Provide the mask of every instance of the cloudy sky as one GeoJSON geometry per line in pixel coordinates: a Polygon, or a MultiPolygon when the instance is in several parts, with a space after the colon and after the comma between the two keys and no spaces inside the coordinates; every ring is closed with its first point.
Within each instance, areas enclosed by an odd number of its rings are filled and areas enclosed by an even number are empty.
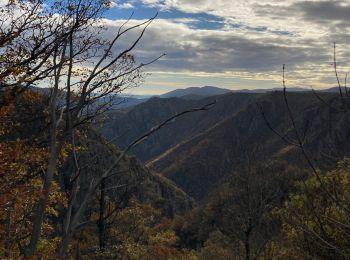
{"type": "Polygon", "coordinates": [[[133,91],[134,94],[156,94],[179,88],[209,85],[233,89],[281,87],[282,64],[286,64],[287,82],[289,86],[323,88],[336,86],[332,65],[333,53],[333,42],[337,42],[337,56],[340,73],[343,77],[349,68],[350,54],[347,43],[350,39],[350,0],[314,0],[308,1],[294,0],[124,0],[119,0],[106,15],[107,23],[114,29],[134,11],[134,15],[128,26],[152,17],[156,12],[160,12],[157,18],[149,28],[135,52],[136,57],[142,61],[156,57],[164,52],[168,55],[146,69],[150,74],[143,86],[133,91]]]}

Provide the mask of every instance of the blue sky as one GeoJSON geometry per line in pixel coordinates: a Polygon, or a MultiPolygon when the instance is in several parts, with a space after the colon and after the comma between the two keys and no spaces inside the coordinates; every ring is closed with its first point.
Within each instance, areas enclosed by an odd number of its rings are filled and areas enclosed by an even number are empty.
{"type": "Polygon", "coordinates": [[[350,37],[350,0],[312,0],[308,1],[296,0],[277,1],[273,0],[122,0],[115,2],[114,7],[105,14],[109,25],[120,24],[134,12],[130,26],[151,17],[158,12],[158,17],[148,29],[141,43],[135,50],[135,57],[141,61],[153,58],[163,53],[168,55],[155,64],[147,68],[146,72],[150,73],[142,87],[132,90],[133,94],[159,94],[178,88],[209,85],[234,89],[279,87],[281,83],[281,73],[282,63],[287,65],[287,83],[291,86],[322,88],[331,87],[335,84],[332,68],[332,44],[336,40],[341,74],[349,70],[347,44],[350,37]]]}
{"type": "MultiPolygon", "coordinates": [[[[191,18],[197,21],[192,23],[193,27],[199,29],[219,29],[223,27],[224,23],[224,19],[220,17],[202,12],[204,13],[186,13],[179,10],[173,8],[165,10],[159,7],[153,6],[148,5],[141,2],[137,2],[133,1],[133,7],[123,8],[114,8],[107,12],[105,16],[109,19],[113,20],[118,19],[127,19],[133,11],[134,13],[133,18],[138,20],[147,19],[158,13],[158,19],[170,19],[191,18]]],[[[122,6],[128,3],[128,1],[118,1],[117,3],[122,6]]]]}

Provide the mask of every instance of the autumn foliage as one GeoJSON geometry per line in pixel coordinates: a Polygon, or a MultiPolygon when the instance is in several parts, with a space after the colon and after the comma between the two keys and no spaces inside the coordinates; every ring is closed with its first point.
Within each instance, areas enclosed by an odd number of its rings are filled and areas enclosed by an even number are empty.
{"type": "MultiPolygon", "coordinates": [[[[0,253],[2,257],[16,257],[22,254],[25,245],[28,241],[32,226],[33,210],[38,200],[42,195],[42,176],[45,171],[48,158],[48,150],[46,146],[39,143],[39,135],[35,141],[32,135],[26,136],[22,130],[35,122],[38,114],[33,112],[37,110],[43,102],[43,97],[39,94],[33,91],[27,91],[16,95],[16,98],[11,98],[11,93],[3,93],[1,97],[0,136],[0,177],[1,181],[0,188],[0,206],[2,210],[0,212],[0,242],[1,244],[0,253]],[[24,109],[27,113],[22,113],[24,109]]],[[[54,249],[54,228],[51,222],[48,219],[43,227],[45,235],[41,241],[41,245],[39,251],[40,254],[49,255],[53,253],[54,249]]],[[[64,194],[60,192],[59,186],[55,182],[53,191],[50,197],[50,206],[47,210],[48,216],[57,216],[59,204],[64,203],[65,199],[64,194]]]]}

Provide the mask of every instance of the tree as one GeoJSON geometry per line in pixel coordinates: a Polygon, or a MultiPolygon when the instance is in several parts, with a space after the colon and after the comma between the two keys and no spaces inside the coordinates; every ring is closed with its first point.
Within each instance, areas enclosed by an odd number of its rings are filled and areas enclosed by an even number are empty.
{"type": "MultiPolygon", "coordinates": [[[[102,19],[103,12],[109,8],[111,2],[107,0],[94,1],[90,0],[79,0],[45,1],[39,0],[29,1],[16,0],[6,2],[0,7],[2,15],[0,21],[0,46],[1,50],[0,65],[0,86],[2,91],[8,90],[13,98],[33,85],[39,85],[48,87],[49,105],[47,119],[50,130],[50,146],[46,171],[43,184],[42,195],[37,205],[32,235],[26,251],[26,256],[32,256],[39,240],[45,212],[50,194],[54,176],[57,171],[59,156],[65,144],[69,142],[74,146],[74,129],[108,110],[115,95],[124,89],[137,86],[142,79],[141,69],[159,58],[154,59],[148,63],[137,63],[131,53],[141,39],[146,29],[155,17],[141,23],[126,28],[128,22],[121,25],[118,31],[111,40],[102,38],[101,34],[106,29],[102,19]],[[142,28],[138,35],[125,50],[117,50],[116,45],[127,33],[138,28],[142,28]]],[[[71,211],[69,204],[67,212],[69,217],[71,211]]],[[[75,192],[73,187],[72,197],[75,192]]],[[[65,234],[68,229],[66,225],[65,234]]]]}
{"type": "MultiPolygon", "coordinates": [[[[87,206],[93,195],[104,180],[116,174],[115,171],[116,168],[125,156],[129,151],[129,150],[138,145],[144,141],[150,136],[168,124],[172,122],[179,117],[191,113],[201,111],[205,111],[212,108],[216,104],[216,100],[214,102],[206,104],[204,106],[183,111],[170,117],[159,124],[153,127],[148,131],[132,142],[120,153],[118,154],[117,158],[113,164],[99,176],[98,176],[90,181],[89,186],[82,201],[73,215],[72,210],[74,203],[75,205],[76,199],[77,189],[75,189],[74,199],[69,204],[69,210],[66,216],[65,222],[68,215],[68,221],[64,223],[64,228],[68,231],[62,238],[62,242],[59,251],[61,254],[65,254],[69,243],[74,233],[81,225],[80,221],[83,214],[87,207],[87,206]]],[[[77,182],[76,182],[74,187],[77,187],[77,182]]]]}
{"type": "MultiPolygon", "coordinates": [[[[142,78],[141,68],[148,64],[137,64],[134,58],[130,53],[141,39],[147,27],[154,19],[126,28],[124,23],[120,28],[115,37],[109,41],[100,37],[104,27],[100,18],[109,5],[109,1],[100,1],[78,0],[76,1],[57,1],[52,4],[38,1],[27,7],[23,8],[24,2],[15,2],[14,7],[11,3],[3,8],[12,18],[12,32],[7,35],[3,34],[2,49],[6,54],[1,61],[3,71],[1,75],[2,87],[13,90],[22,90],[34,83],[48,84],[50,95],[48,119],[50,127],[50,149],[48,165],[44,178],[43,193],[38,202],[31,239],[26,251],[27,256],[33,255],[39,239],[45,211],[51,191],[51,186],[54,174],[57,172],[58,158],[67,140],[74,145],[74,128],[91,120],[95,117],[105,112],[111,104],[112,95],[121,91],[126,88],[136,86],[142,78]],[[114,54],[113,49],[119,39],[125,34],[132,30],[144,26],[136,40],[132,41],[129,47],[114,54]],[[23,11],[23,21],[9,10],[10,6],[16,11],[23,11]],[[24,50],[26,55],[18,55],[24,50]],[[31,75],[30,79],[21,75],[31,75]],[[25,58],[18,60],[16,56],[25,58]],[[23,22],[17,25],[17,20],[23,22]],[[13,55],[8,50],[13,50],[13,55]]],[[[4,19],[1,23],[6,27],[4,19]]],[[[65,228],[66,234],[69,229],[65,228]]]]}
{"type": "Polygon", "coordinates": [[[50,59],[51,55],[57,46],[57,41],[59,41],[59,37],[66,37],[63,35],[59,35],[62,29],[58,23],[54,21],[55,10],[50,8],[43,8],[45,1],[41,0],[34,0],[30,1],[20,0],[8,0],[2,2],[0,9],[1,13],[0,24],[0,47],[1,51],[0,58],[0,90],[12,90],[12,97],[14,97],[18,91],[23,91],[29,87],[43,80],[51,73],[54,68],[50,59]],[[49,19],[52,23],[48,22],[49,19]]]}
{"type": "Polygon", "coordinates": [[[227,185],[224,186],[216,197],[209,205],[209,210],[217,227],[221,232],[232,240],[233,247],[237,255],[245,259],[254,259],[262,255],[268,242],[277,236],[279,228],[278,221],[271,213],[274,208],[280,206],[286,197],[290,186],[294,179],[298,177],[298,171],[282,162],[275,161],[253,164],[252,162],[238,172],[234,173],[227,185]]]}
{"type": "MultiPolygon", "coordinates": [[[[161,216],[161,212],[148,204],[142,204],[135,199],[131,199],[129,205],[124,208],[119,208],[108,216],[109,227],[108,238],[104,246],[103,250],[100,250],[98,244],[99,236],[97,230],[96,225],[91,225],[77,234],[78,239],[72,243],[73,250],[79,250],[79,255],[92,258],[98,258],[107,259],[111,258],[124,259],[196,259],[193,253],[187,250],[182,250],[177,247],[177,237],[171,227],[171,222],[161,216]]],[[[99,217],[99,212],[96,212],[92,218],[98,222],[99,217]]]]}
{"type": "MultiPolygon", "coordinates": [[[[290,195],[289,200],[285,203],[284,207],[276,212],[281,218],[283,222],[283,235],[282,240],[286,243],[280,243],[281,248],[280,253],[283,255],[306,256],[319,259],[348,259],[350,256],[350,246],[349,242],[350,228],[350,221],[348,212],[342,208],[333,200],[327,194],[316,177],[309,177],[304,183],[298,182],[298,191],[290,195]]],[[[345,205],[349,205],[350,194],[349,189],[350,178],[349,171],[349,159],[345,159],[339,163],[336,169],[327,173],[321,177],[322,181],[326,188],[332,192],[339,202],[345,205]]]]}
{"type": "Polygon", "coordinates": [[[200,255],[200,259],[205,260],[215,259],[222,260],[233,259],[235,254],[235,253],[231,246],[232,241],[218,230],[216,230],[210,234],[209,239],[205,242],[203,247],[201,250],[200,255]]]}
{"type": "Polygon", "coordinates": [[[190,112],[205,110],[209,108],[211,104],[175,115],[149,131],[127,147],[112,166],[105,172],[91,181],[86,195],[76,210],[72,208],[77,204],[76,198],[79,188],[77,183],[80,177],[80,165],[78,164],[76,143],[78,128],[90,122],[107,111],[112,106],[114,97],[124,89],[137,86],[143,79],[142,68],[158,60],[162,55],[146,63],[137,63],[131,52],[138,45],[146,30],[156,16],[138,24],[127,27],[131,18],[119,27],[115,35],[109,40],[102,37],[105,27],[102,19],[104,11],[110,7],[110,0],[91,0],[31,1],[28,6],[25,1],[9,1],[7,5],[1,6],[3,12],[10,18],[10,28],[4,19],[0,20],[2,26],[1,43],[0,47],[2,55],[0,61],[1,75],[0,79],[1,89],[9,91],[13,98],[33,85],[38,85],[48,87],[43,96],[48,97],[48,102],[43,119],[48,130],[44,135],[48,144],[47,166],[42,174],[43,182],[39,199],[36,204],[30,241],[24,253],[27,258],[34,255],[39,242],[42,229],[52,190],[55,174],[59,173],[59,160],[66,144],[70,147],[76,163],[74,172],[65,187],[68,201],[65,213],[62,231],[60,235],[61,239],[57,253],[60,257],[65,255],[69,244],[74,234],[82,224],[81,219],[93,195],[104,179],[111,175],[118,164],[129,150],[144,140],[150,135],[177,117],[190,112]],[[125,36],[134,30],[138,33],[136,37],[130,41],[128,46],[121,50],[116,47],[121,40],[125,41],[125,36]]]}

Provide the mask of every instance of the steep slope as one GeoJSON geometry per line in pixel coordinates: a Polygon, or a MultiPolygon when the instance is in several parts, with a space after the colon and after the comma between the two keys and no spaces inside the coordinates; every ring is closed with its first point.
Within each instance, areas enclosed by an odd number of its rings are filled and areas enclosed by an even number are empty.
{"type": "Polygon", "coordinates": [[[188,140],[214,126],[229,116],[259,97],[262,94],[251,94],[241,93],[233,94],[229,94],[206,98],[199,100],[188,100],[175,98],[167,99],[153,98],[146,102],[136,106],[128,111],[111,113],[103,125],[98,127],[99,131],[109,140],[111,140],[120,147],[123,148],[136,138],[164,120],[175,114],[188,109],[202,106],[211,102],[216,99],[218,100],[217,105],[208,111],[202,111],[186,115],[169,124],[152,136],[146,141],[132,150],[131,153],[135,155],[141,160],[145,162],[153,159],[168,150],[188,140]]]}
{"type": "MultiPolygon", "coordinates": [[[[187,193],[197,199],[202,199],[219,186],[226,176],[238,169],[240,165],[248,160],[269,160],[274,157],[286,159],[291,164],[307,166],[298,148],[292,145],[288,145],[279,137],[269,129],[256,103],[250,103],[215,126],[170,150],[149,162],[148,166],[160,172],[165,176],[171,179],[187,193]]],[[[325,167],[332,165],[339,157],[350,154],[350,147],[343,146],[350,141],[348,114],[340,113],[322,103],[311,93],[300,94],[296,93],[288,93],[288,99],[300,135],[308,129],[305,141],[305,146],[316,166],[325,167]]],[[[262,106],[267,119],[273,128],[286,135],[290,140],[295,140],[295,134],[281,92],[274,92],[261,97],[255,101],[262,106]]],[[[333,100],[335,105],[338,101],[333,100]]],[[[331,98],[329,95],[324,98],[331,98]]]]}
{"type": "MultiPolygon", "coordinates": [[[[113,172],[111,177],[107,181],[107,190],[110,196],[123,205],[127,205],[128,201],[132,198],[136,198],[143,203],[149,203],[153,206],[162,210],[164,214],[170,217],[174,216],[174,214],[186,211],[193,207],[193,199],[190,197],[169,180],[153,171],[149,170],[145,167],[134,157],[130,156],[126,156],[119,165],[113,172]]],[[[89,131],[87,137],[80,140],[80,146],[84,147],[78,156],[81,167],[80,175],[85,177],[80,178],[80,185],[82,189],[80,196],[84,196],[84,192],[88,189],[88,185],[91,179],[100,175],[111,166],[119,155],[120,151],[115,146],[108,144],[100,135],[93,131],[89,131]]],[[[62,169],[64,178],[70,178],[70,173],[74,172],[74,164],[71,157],[62,169]]]]}
{"type": "MultiPolygon", "coordinates": [[[[130,156],[126,156],[115,170],[113,176],[108,179],[109,192],[111,196],[125,204],[127,204],[130,198],[134,197],[143,202],[152,204],[155,207],[163,210],[166,215],[171,216],[180,212],[186,211],[193,207],[193,199],[176,186],[173,182],[155,172],[148,169],[134,157],[130,156]],[[110,188],[121,186],[120,188],[110,188]]],[[[80,168],[80,187],[83,189],[79,196],[84,196],[91,179],[100,175],[111,166],[119,155],[121,150],[110,144],[87,124],[79,127],[80,134],[76,136],[79,149],[78,155],[78,161],[80,168]]],[[[17,122],[12,132],[1,135],[0,141],[28,140],[28,145],[35,141],[39,143],[41,147],[46,148],[48,145],[48,128],[44,113],[47,99],[40,97],[40,102],[34,102],[30,99],[24,99],[24,97],[19,97],[15,102],[16,113],[10,116],[17,122]]],[[[61,185],[68,185],[71,175],[75,172],[74,161],[71,154],[61,167],[58,176],[61,185]]],[[[4,96],[0,94],[0,103],[4,103],[3,100],[4,96]]],[[[26,92],[29,98],[33,98],[30,92],[26,92]]]]}

